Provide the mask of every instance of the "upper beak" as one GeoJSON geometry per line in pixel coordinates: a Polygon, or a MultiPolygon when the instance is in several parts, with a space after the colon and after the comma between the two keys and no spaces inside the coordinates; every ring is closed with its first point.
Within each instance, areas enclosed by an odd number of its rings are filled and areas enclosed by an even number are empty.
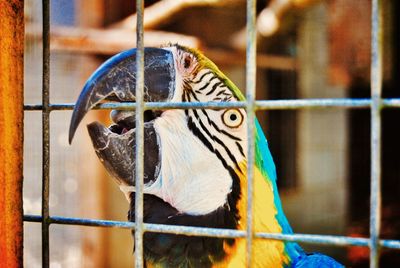
{"type": "MultiPolygon", "coordinates": [[[[136,48],[119,53],[108,60],[97,69],[87,81],[78,99],[74,108],[71,120],[69,132],[69,143],[71,143],[77,128],[79,124],[87,112],[103,100],[118,101],[124,102],[135,101],[136,89],[136,48]]],[[[175,72],[173,54],[168,50],[156,48],[144,48],[144,101],[152,101],[159,102],[171,100],[174,94],[175,82],[175,72]]]]}
{"type": "MultiPolygon", "coordinates": [[[[68,138],[70,143],[78,126],[85,114],[97,104],[104,100],[125,102],[130,101],[135,101],[136,91],[136,48],[121,53],[113,57],[100,66],[88,80],[83,89],[77,101],[72,115],[68,138]]],[[[96,122],[89,124],[88,129],[95,151],[107,170],[121,183],[134,186],[135,148],[135,129],[134,112],[120,111],[111,112],[111,117],[116,124],[108,128],[96,122]]],[[[175,85],[175,71],[173,55],[169,50],[154,48],[144,48],[144,101],[168,101],[173,98],[175,85]]],[[[155,113],[150,115],[145,112],[144,135],[144,149],[145,153],[144,176],[144,184],[154,182],[158,175],[160,164],[160,151],[159,138],[154,126],[155,113]]]]}

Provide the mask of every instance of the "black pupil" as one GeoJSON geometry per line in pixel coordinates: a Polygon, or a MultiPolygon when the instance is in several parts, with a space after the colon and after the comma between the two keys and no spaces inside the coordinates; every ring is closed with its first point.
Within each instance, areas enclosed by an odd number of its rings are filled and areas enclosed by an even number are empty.
{"type": "Polygon", "coordinates": [[[233,121],[235,121],[237,119],[237,115],[235,114],[231,114],[230,116],[230,120],[233,121]]]}
{"type": "Polygon", "coordinates": [[[189,68],[191,62],[190,57],[186,56],[188,57],[185,57],[184,62],[184,68],[189,68]]]}

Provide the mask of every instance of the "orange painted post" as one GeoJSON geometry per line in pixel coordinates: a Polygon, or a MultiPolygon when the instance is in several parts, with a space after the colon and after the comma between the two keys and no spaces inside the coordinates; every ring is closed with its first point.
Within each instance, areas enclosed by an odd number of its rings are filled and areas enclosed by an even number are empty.
{"type": "Polygon", "coordinates": [[[22,200],[23,160],[23,74],[24,30],[24,0],[0,0],[0,267],[22,267],[23,263],[23,217],[22,200]]]}

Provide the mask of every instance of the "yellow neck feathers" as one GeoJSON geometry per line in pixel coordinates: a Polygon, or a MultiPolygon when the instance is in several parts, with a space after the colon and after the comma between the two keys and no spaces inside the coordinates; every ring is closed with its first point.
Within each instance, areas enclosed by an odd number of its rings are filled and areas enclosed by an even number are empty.
{"type": "MultiPolygon", "coordinates": [[[[282,229],[275,217],[277,213],[274,203],[273,187],[262,175],[256,166],[255,168],[254,177],[253,215],[253,228],[254,232],[262,232],[281,233],[282,229]]],[[[289,262],[288,258],[284,252],[284,242],[275,240],[253,239],[253,255],[252,257],[253,267],[282,267],[289,262]]],[[[232,248],[226,245],[226,251],[228,255],[224,261],[213,267],[246,267],[246,239],[238,239],[232,248]]],[[[246,230],[247,218],[246,212],[247,210],[247,176],[238,172],[240,178],[241,190],[241,197],[239,201],[238,206],[240,217],[239,230],[246,230]]],[[[246,163],[241,163],[240,170],[246,170],[246,163]]]]}

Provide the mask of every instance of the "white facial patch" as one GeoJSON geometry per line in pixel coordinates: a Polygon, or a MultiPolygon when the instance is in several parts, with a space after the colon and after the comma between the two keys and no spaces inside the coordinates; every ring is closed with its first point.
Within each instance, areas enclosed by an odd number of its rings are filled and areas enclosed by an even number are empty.
{"type": "MultiPolygon", "coordinates": [[[[226,164],[234,171],[239,163],[245,159],[245,153],[242,148],[246,148],[246,127],[231,128],[222,122],[225,110],[202,109],[195,109],[181,110],[177,109],[164,111],[161,116],[155,119],[154,127],[158,135],[161,148],[161,167],[159,175],[155,182],[150,185],[145,185],[144,193],[154,195],[169,203],[180,212],[195,215],[203,215],[211,212],[226,204],[228,195],[232,192],[232,178],[226,164]]],[[[218,79],[211,81],[207,87],[201,89],[213,75],[211,70],[207,69],[200,70],[197,74],[196,78],[190,77],[193,66],[184,66],[188,59],[192,64],[197,64],[192,57],[188,57],[187,52],[177,50],[177,47],[163,48],[169,50],[174,54],[176,75],[174,97],[169,101],[174,102],[186,101],[190,102],[225,101],[237,101],[230,90],[218,79]],[[195,87],[193,86],[189,96],[184,84],[197,79],[204,75],[205,81],[199,79],[195,87]],[[195,95],[199,98],[190,98],[195,95]]],[[[123,191],[132,191],[132,188],[124,188],[123,191]]],[[[245,115],[244,109],[240,111],[245,115]]]]}
{"type": "Polygon", "coordinates": [[[169,203],[179,211],[185,213],[196,215],[202,215],[211,212],[224,205],[227,201],[227,196],[231,192],[232,180],[228,171],[222,164],[215,154],[210,151],[188,128],[184,112],[180,110],[171,111],[165,111],[161,117],[156,119],[154,126],[160,138],[162,150],[161,161],[161,171],[158,179],[152,185],[145,189],[145,193],[156,195],[169,203]]]}

